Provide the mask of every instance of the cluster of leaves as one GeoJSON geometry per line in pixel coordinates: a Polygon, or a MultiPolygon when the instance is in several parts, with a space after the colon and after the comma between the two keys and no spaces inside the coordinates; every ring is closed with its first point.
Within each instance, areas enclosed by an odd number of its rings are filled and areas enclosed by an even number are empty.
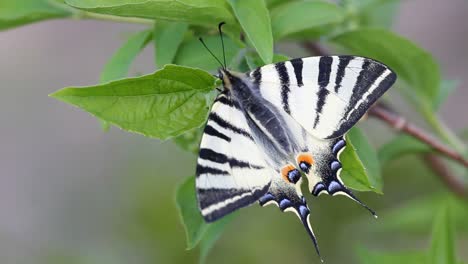
{"type": "MultiPolygon", "coordinates": [[[[111,124],[128,131],[163,140],[171,139],[186,150],[196,153],[201,132],[220,81],[211,74],[218,66],[215,60],[209,56],[197,38],[202,36],[215,54],[223,54],[216,33],[216,25],[222,21],[226,22],[226,58],[230,68],[239,71],[247,71],[265,64],[286,60],[287,56],[274,53],[274,45],[286,41],[319,41],[323,44],[358,55],[371,57],[385,63],[395,70],[401,81],[399,86],[401,94],[427,121],[439,136],[450,144],[460,146],[453,135],[444,130],[434,114],[455,86],[453,82],[441,81],[439,66],[431,55],[410,41],[389,30],[392,14],[398,7],[398,0],[343,0],[338,5],[324,0],[302,1],[261,0],[257,1],[239,0],[98,0],[27,0],[21,1],[5,0],[0,7],[0,31],[41,20],[60,18],[89,18],[142,23],[149,25],[147,29],[130,36],[104,67],[99,84],[94,86],[64,88],[50,96],[78,107],[97,117],[106,129],[111,124]],[[127,78],[131,64],[140,51],[150,43],[154,44],[155,66],[159,70],[151,74],[134,78],[127,78]]],[[[356,190],[382,193],[383,183],[380,174],[380,166],[408,152],[431,152],[430,148],[407,137],[397,137],[377,152],[360,129],[354,128],[348,135],[350,146],[342,156],[344,167],[342,176],[347,185],[356,190]]],[[[187,233],[188,249],[200,245],[203,260],[230,218],[208,225],[202,219],[197,208],[195,196],[194,177],[189,177],[177,190],[177,202],[187,233]]],[[[375,256],[369,253],[365,259],[370,259],[375,256]]]]}

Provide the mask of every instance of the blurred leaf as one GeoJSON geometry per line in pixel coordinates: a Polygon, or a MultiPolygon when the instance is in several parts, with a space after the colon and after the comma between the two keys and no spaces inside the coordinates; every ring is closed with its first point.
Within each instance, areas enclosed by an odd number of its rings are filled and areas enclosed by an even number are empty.
{"type": "Polygon", "coordinates": [[[61,8],[59,2],[54,3],[49,0],[2,0],[0,3],[0,31],[43,20],[64,17],[70,14],[65,9],[61,8]]]}
{"type": "MultiPolygon", "coordinates": [[[[245,57],[247,63],[251,71],[259,67],[264,66],[264,64],[260,57],[255,53],[247,53],[245,57]]],[[[280,54],[274,54],[272,63],[276,63],[289,60],[291,59],[288,56],[280,54]]]]}
{"type": "Polygon", "coordinates": [[[123,78],[127,77],[128,72],[132,62],[145,46],[147,45],[151,38],[151,32],[146,30],[146,31],[139,32],[129,37],[126,43],[117,50],[105,66],[100,78],[100,82],[104,83],[123,78]]]}
{"type": "Polygon", "coordinates": [[[271,13],[272,28],[274,39],[276,40],[295,34],[303,34],[307,31],[331,24],[336,24],[340,23],[344,20],[345,14],[344,10],[335,4],[324,1],[301,1],[299,2],[293,2],[281,5],[274,9],[271,13]]]}
{"type": "Polygon", "coordinates": [[[382,193],[382,187],[383,185],[380,172],[380,168],[376,153],[375,151],[359,128],[353,127],[346,136],[347,146],[341,154],[340,156],[340,160],[343,165],[340,176],[344,182],[349,188],[360,191],[373,191],[378,193],[382,193]]]}
{"type": "Polygon", "coordinates": [[[359,22],[360,26],[379,27],[390,28],[392,25],[396,14],[400,6],[400,0],[349,0],[348,3],[348,9],[357,10],[359,22]]]}
{"type": "Polygon", "coordinates": [[[379,160],[381,164],[386,164],[395,159],[403,156],[407,154],[420,153],[425,153],[431,151],[431,147],[412,137],[407,135],[399,135],[389,142],[384,145],[378,150],[378,154],[379,160]]]}
{"type": "MultiPolygon", "coordinates": [[[[192,39],[187,42],[182,43],[179,49],[175,58],[175,64],[187,66],[192,67],[196,67],[208,71],[212,71],[219,68],[220,66],[216,60],[209,53],[199,41],[198,39],[192,39]]],[[[219,36],[207,36],[204,40],[207,45],[214,54],[221,60],[223,53],[221,44],[219,36]]],[[[224,38],[225,48],[226,54],[226,59],[228,66],[233,60],[240,50],[239,46],[235,43],[229,38],[224,38]]]]}
{"type": "Polygon", "coordinates": [[[136,78],[130,78],[100,85],[78,88],[65,88],[49,95],[57,99],[79,107],[98,117],[126,130],[157,138],[164,139],[179,135],[186,131],[200,126],[205,122],[212,100],[212,90],[219,84],[219,80],[208,73],[198,69],[172,65],[168,65],[152,74],[136,78]]]}
{"type": "Polygon", "coordinates": [[[206,231],[208,229],[208,225],[203,218],[198,208],[195,191],[195,177],[189,177],[179,186],[176,192],[176,202],[177,206],[181,219],[183,225],[186,232],[187,244],[187,249],[191,249],[195,247],[201,240],[203,235],[206,231]]]}
{"type": "Polygon", "coordinates": [[[403,253],[399,252],[398,253],[376,252],[372,252],[365,249],[360,248],[358,251],[359,260],[360,260],[359,264],[393,264],[397,263],[408,264],[427,264],[428,258],[425,253],[419,252],[407,252],[403,253]]]}
{"type": "Polygon", "coordinates": [[[179,47],[183,40],[185,34],[188,28],[188,24],[184,23],[170,22],[162,21],[158,21],[155,25],[154,33],[155,55],[155,60],[157,68],[162,68],[164,65],[174,63],[174,60],[179,47]]]}
{"type": "Polygon", "coordinates": [[[128,17],[137,17],[142,18],[164,20],[186,22],[192,24],[208,26],[213,27],[221,21],[225,21],[227,24],[226,30],[232,30],[238,27],[235,19],[229,9],[229,7],[224,1],[210,0],[101,0],[97,1],[93,0],[66,0],[66,3],[73,7],[92,12],[97,13],[128,17]]]}
{"type": "Polygon", "coordinates": [[[233,215],[228,215],[230,216],[225,216],[224,218],[217,221],[208,225],[208,227],[203,237],[200,242],[200,256],[199,260],[200,264],[206,263],[206,259],[209,253],[221,236],[225,229],[227,224],[233,219],[233,215]]]}
{"type": "Polygon", "coordinates": [[[228,0],[247,37],[255,48],[265,64],[271,63],[273,58],[273,41],[270,17],[264,0],[258,0],[254,1],[248,0],[228,0]]]}
{"type": "Polygon", "coordinates": [[[430,257],[430,262],[434,264],[456,264],[455,243],[454,227],[451,215],[450,207],[446,205],[439,209],[437,213],[433,224],[432,237],[432,241],[429,255],[430,257]]]}
{"type": "Polygon", "coordinates": [[[202,263],[205,260],[209,252],[222,233],[226,225],[233,217],[226,217],[213,223],[206,223],[199,211],[196,196],[195,177],[189,177],[179,186],[176,192],[176,201],[181,220],[186,232],[187,242],[187,249],[193,249],[200,242],[200,259],[202,263]]]}
{"type": "Polygon", "coordinates": [[[449,95],[455,91],[459,85],[459,81],[457,80],[443,80],[440,87],[440,91],[438,96],[435,102],[434,107],[437,111],[447,99],[449,95]]]}
{"type": "Polygon", "coordinates": [[[468,220],[468,204],[464,201],[447,194],[434,194],[432,195],[407,201],[394,208],[393,208],[382,213],[381,224],[376,226],[379,230],[389,232],[418,233],[423,233],[430,229],[434,213],[434,209],[442,206],[447,203],[450,206],[455,226],[458,232],[468,232],[468,227],[466,223],[468,220]]]}
{"type": "Polygon", "coordinates": [[[204,128],[203,127],[199,127],[186,132],[183,134],[174,138],[173,139],[173,140],[178,146],[184,150],[191,152],[191,153],[198,154],[199,148],[200,143],[204,128]]]}
{"type": "Polygon", "coordinates": [[[436,101],[439,94],[440,77],[439,66],[430,54],[408,40],[389,31],[384,29],[375,29],[364,28],[344,33],[336,37],[332,41],[347,48],[357,55],[369,57],[380,61],[386,64],[396,72],[398,77],[403,79],[411,86],[405,90],[407,95],[411,101],[417,104],[419,110],[424,112],[434,107],[436,101]]]}

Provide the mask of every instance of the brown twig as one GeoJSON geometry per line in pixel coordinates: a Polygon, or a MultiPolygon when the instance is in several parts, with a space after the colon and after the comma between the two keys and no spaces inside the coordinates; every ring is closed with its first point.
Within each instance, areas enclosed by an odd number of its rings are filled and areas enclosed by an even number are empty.
{"type": "Polygon", "coordinates": [[[398,131],[401,131],[423,142],[429,146],[434,150],[447,157],[459,163],[468,168],[468,160],[464,159],[464,157],[457,152],[451,149],[434,138],[425,131],[410,123],[403,117],[399,115],[392,111],[378,105],[374,105],[368,112],[369,116],[375,117],[386,123],[398,131]]]}
{"type": "MultiPolygon", "coordinates": [[[[448,157],[468,168],[468,161],[459,153],[451,149],[432,137],[429,133],[408,122],[404,117],[400,116],[391,110],[378,105],[374,105],[368,112],[369,115],[383,121],[398,131],[400,131],[412,136],[417,139],[426,144],[439,153],[448,157]]],[[[433,154],[427,154],[425,157],[426,162],[431,169],[436,172],[441,179],[447,186],[451,190],[460,197],[464,198],[468,198],[468,189],[462,181],[452,173],[440,157],[433,154]]],[[[316,43],[305,42],[301,44],[305,49],[314,54],[324,56],[330,54],[316,43]]]]}
{"type": "Polygon", "coordinates": [[[431,169],[437,173],[440,177],[440,178],[448,187],[451,190],[460,197],[464,198],[468,198],[468,190],[465,186],[464,183],[459,180],[450,170],[440,157],[434,154],[426,154],[425,157],[426,162],[431,169]]]}

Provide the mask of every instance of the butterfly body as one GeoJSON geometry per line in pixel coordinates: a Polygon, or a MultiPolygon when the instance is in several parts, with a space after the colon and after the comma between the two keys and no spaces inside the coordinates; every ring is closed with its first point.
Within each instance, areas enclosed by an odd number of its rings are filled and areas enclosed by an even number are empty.
{"type": "Polygon", "coordinates": [[[224,91],[217,97],[210,113],[200,147],[200,154],[198,159],[196,184],[199,207],[206,221],[214,221],[236,209],[249,205],[257,201],[263,206],[269,204],[276,204],[281,210],[294,212],[300,219],[314,243],[318,253],[318,246],[309,221],[310,211],[301,192],[301,186],[304,176],[308,180],[310,192],[316,196],[323,193],[332,195],[343,194],[354,200],[373,212],[356,198],[339,177],[342,166],[339,156],[346,146],[345,134],[362,116],[366,111],[395,81],[395,74],[383,64],[366,58],[350,56],[327,56],[298,59],[264,66],[246,74],[233,72],[225,69],[219,70],[219,77],[223,81],[224,91]]]}

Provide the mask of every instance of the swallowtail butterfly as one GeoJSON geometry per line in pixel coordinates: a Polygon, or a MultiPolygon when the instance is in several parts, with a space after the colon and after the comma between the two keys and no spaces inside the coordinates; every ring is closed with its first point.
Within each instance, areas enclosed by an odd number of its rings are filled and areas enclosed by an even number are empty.
{"type": "Polygon", "coordinates": [[[345,134],[362,117],[372,104],[388,90],[396,80],[396,74],[384,64],[368,58],[353,56],[319,56],[294,59],[264,66],[247,73],[240,73],[228,70],[225,65],[219,70],[219,77],[223,82],[223,90],[214,101],[201,141],[196,172],[196,185],[198,204],[202,215],[207,222],[212,222],[238,209],[257,202],[262,206],[273,204],[277,205],[281,211],[293,211],[299,218],[313,242],[318,255],[320,256],[316,238],[312,230],[309,218],[310,212],[305,199],[301,192],[303,177],[307,177],[310,192],[316,196],[323,193],[333,195],[342,194],[357,202],[366,208],[375,216],[374,212],[360,201],[343,183],[340,177],[341,167],[340,154],[346,146],[345,134]]]}

